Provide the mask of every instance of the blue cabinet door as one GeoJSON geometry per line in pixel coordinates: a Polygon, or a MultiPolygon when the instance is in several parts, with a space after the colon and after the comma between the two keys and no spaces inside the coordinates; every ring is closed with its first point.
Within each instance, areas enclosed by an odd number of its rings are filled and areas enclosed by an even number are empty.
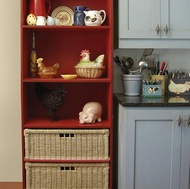
{"type": "Polygon", "coordinates": [[[189,189],[190,187],[190,112],[187,107],[186,109],[183,110],[183,117],[182,140],[181,160],[181,176],[180,189],[189,189]]]}
{"type": "Polygon", "coordinates": [[[179,189],[180,185],[181,152],[182,138],[182,111],[173,109],[163,108],[125,108],[119,105],[119,110],[118,151],[119,156],[118,159],[118,189],[179,189]]]}

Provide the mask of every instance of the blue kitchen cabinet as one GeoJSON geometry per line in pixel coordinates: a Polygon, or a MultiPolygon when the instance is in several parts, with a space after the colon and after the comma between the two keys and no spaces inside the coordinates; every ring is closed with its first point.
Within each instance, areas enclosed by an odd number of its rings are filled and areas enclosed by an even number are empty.
{"type": "Polygon", "coordinates": [[[189,189],[189,185],[190,147],[190,128],[187,123],[189,120],[190,113],[188,108],[175,108],[129,107],[124,107],[119,104],[118,123],[118,189],[189,189]]]}
{"type": "Polygon", "coordinates": [[[119,48],[143,48],[147,47],[158,48],[189,48],[189,43],[187,43],[186,39],[190,39],[190,13],[189,9],[190,5],[190,1],[184,0],[179,1],[179,0],[142,0],[119,0],[118,9],[119,33],[119,48]]]}

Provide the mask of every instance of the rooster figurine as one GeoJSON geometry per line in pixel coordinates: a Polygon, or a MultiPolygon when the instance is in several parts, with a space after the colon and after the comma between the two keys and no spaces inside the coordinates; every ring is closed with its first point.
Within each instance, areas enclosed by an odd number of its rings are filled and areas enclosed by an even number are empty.
{"type": "Polygon", "coordinates": [[[104,54],[100,55],[93,61],[90,60],[90,54],[89,50],[85,50],[87,49],[83,50],[82,49],[81,55],[80,53],[81,58],[79,63],[78,63],[76,67],[82,67],[86,66],[95,67],[101,67],[103,66],[104,56],[105,56],[104,54]]]}
{"type": "Polygon", "coordinates": [[[177,84],[173,82],[175,81],[170,80],[170,83],[168,87],[169,91],[173,93],[178,94],[184,93],[190,90],[190,82],[187,82],[187,81],[183,84],[177,84]]]}
{"type": "Polygon", "coordinates": [[[41,79],[42,77],[43,79],[46,78],[46,79],[55,77],[56,73],[57,75],[57,71],[60,67],[60,65],[61,64],[57,63],[52,66],[45,66],[45,64],[43,62],[43,58],[39,58],[37,59],[38,69],[38,73],[41,79]]]}
{"type": "Polygon", "coordinates": [[[55,116],[55,113],[62,105],[64,101],[64,97],[66,93],[66,92],[63,86],[60,87],[54,90],[51,90],[43,86],[39,83],[36,83],[35,90],[36,90],[36,94],[38,98],[42,104],[43,106],[47,111],[47,113],[50,118],[50,119],[52,123],[55,119],[54,114],[55,116]]]}

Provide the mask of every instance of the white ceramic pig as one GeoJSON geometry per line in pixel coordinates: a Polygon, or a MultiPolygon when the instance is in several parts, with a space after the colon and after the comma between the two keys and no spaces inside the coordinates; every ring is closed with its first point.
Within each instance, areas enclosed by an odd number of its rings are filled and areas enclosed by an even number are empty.
{"type": "Polygon", "coordinates": [[[83,108],[83,111],[79,113],[79,121],[81,124],[88,123],[95,123],[96,121],[101,122],[102,108],[101,104],[98,102],[89,102],[85,104],[83,108]]]}

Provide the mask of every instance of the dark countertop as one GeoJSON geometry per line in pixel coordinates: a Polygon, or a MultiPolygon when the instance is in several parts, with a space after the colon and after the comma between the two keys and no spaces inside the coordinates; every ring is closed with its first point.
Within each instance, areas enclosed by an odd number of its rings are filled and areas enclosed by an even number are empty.
{"type": "Polygon", "coordinates": [[[190,96],[170,96],[166,95],[161,97],[152,97],[134,96],[126,96],[122,93],[114,93],[114,99],[124,107],[190,107],[190,96]]]}

